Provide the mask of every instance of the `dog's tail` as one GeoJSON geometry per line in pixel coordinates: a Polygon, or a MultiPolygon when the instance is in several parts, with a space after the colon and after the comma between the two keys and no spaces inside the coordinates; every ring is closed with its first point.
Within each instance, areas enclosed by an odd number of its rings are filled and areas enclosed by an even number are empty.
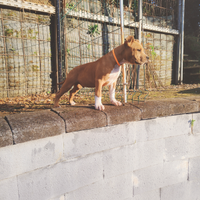
{"type": "Polygon", "coordinates": [[[59,85],[60,85],[64,83],[64,81],[61,82],[56,84],[59,85]]]}

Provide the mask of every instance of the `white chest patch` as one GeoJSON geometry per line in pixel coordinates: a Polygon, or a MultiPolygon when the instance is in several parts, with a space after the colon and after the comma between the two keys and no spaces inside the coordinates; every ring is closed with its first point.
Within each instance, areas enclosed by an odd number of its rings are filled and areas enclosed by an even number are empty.
{"type": "Polygon", "coordinates": [[[110,85],[116,81],[121,71],[121,67],[120,67],[116,64],[115,66],[109,75],[108,84],[109,85],[110,85]]]}

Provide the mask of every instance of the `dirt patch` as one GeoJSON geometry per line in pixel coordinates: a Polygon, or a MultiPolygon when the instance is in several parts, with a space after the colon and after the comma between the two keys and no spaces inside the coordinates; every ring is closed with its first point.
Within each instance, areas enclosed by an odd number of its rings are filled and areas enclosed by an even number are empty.
{"type": "MultiPolygon", "coordinates": [[[[37,94],[28,96],[11,98],[4,98],[0,99],[0,118],[10,114],[25,112],[41,111],[42,110],[51,109],[53,106],[53,101],[55,97],[55,94],[40,93],[42,94],[37,94]]],[[[147,101],[150,100],[155,100],[173,98],[181,98],[195,96],[200,96],[200,84],[196,84],[192,85],[179,85],[177,86],[173,85],[163,88],[151,89],[144,91],[136,91],[133,100],[136,101],[138,100],[138,96],[140,92],[144,92],[147,101]]],[[[94,105],[94,94],[91,93],[90,95],[85,95],[77,94],[74,99],[77,105],[90,105],[90,104],[94,105]]],[[[61,107],[65,107],[65,105],[69,105],[68,98],[68,94],[66,94],[61,97],[60,102],[61,107]]],[[[104,104],[107,103],[109,104],[108,92],[104,92],[102,97],[102,101],[104,104]]],[[[130,93],[130,98],[128,98],[128,102],[131,102],[133,94],[130,93]]],[[[122,94],[121,96],[116,94],[116,96],[120,101],[122,98],[122,94]]],[[[141,94],[140,101],[143,101],[144,99],[141,94]]]]}

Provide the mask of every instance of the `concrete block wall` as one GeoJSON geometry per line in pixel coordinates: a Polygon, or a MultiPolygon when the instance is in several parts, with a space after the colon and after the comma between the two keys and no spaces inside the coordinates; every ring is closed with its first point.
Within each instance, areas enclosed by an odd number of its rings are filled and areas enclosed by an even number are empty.
{"type": "MultiPolygon", "coordinates": [[[[16,114],[14,118],[8,116],[4,122],[10,127],[15,145],[7,145],[0,148],[0,200],[97,200],[200,200],[200,173],[199,169],[200,163],[200,112],[150,118],[144,120],[146,110],[140,108],[141,113],[134,112],[141,118],[131,121],[109,125],[113,107],[106,106],[105,112],[91,111],[102,117],[102,113],[106,118],[106,125],[93,128],[66,132],[67,127],[70,123],[74,123],[72,114],[70,120],[66,121],[66,113],[70,114],[71,107],[67,109],[57,109],[58,112],[52,111],[45,111],[40,114],[43,118],[48,113],[49,124],[55,127],[49,130],[42,119],[38,120],[38,127],[34,129],[34,122],[30,128],[26,133],[22,131],[29,127],[17,127],[17,135],[15,131],[13,120],[25,120],[25,114],[16,114]],[[36,136],[36,131],[39,133],[46,127],[47,137],[31,138],[31,130],[36,136]],[[24,141],[22,134],[29,135],[29,141],[24,141]],[[191,120],[195,120],[193,125],[191,128],[191,120]],[[57,130],[58,134],[51,133],[57,130]],[[44,126],[40,130],[40,124],[44,126]]],[[[123,119],[123,112],[121,112],[121,119],[123,119]]],[[[35,121],[30,118],[26,121],[35,121]]],[[[123,107],[117,109],[125,109],[124,105],[123,107]]],[[[88,119],[86,113],[84,118],[88,119]]],[[[129,109],[134,106],[129,105],[129,109]]],[[[34,114],[38,118],[38,113],[34,114]]]]}

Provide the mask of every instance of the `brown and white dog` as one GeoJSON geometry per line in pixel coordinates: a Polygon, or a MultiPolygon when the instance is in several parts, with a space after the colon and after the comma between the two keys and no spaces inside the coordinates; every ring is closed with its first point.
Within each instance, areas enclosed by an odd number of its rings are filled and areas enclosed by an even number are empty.
{"type": "Polygon", "coordinates": [[[81,65],[76,67],[70,71],[61,88],[59,92],[57,92],[54,103],[54,107],[59,107],[59,100],[62,95],[71,89],[73,85],[73,89],[70,91],[70,95],[69,99],[70,105],[75,105],[75,102],[73,100],[75,94],[83,87],[95,87],[95,109],[101,110],[105,109],[101,101],[102,87],[107,85],[109,88],[109,95],[111,103],[117,106],[119,106],[123,104],[115,99],[115,90],[116,82],[121,70],[119,66],[125,63],[142,65],[148,61],[149,57],[146,55],[142,46],[137,39],[136,41],[133,36],[128,36],[123,44],[117,47],[96,61],[81,65]]]}

